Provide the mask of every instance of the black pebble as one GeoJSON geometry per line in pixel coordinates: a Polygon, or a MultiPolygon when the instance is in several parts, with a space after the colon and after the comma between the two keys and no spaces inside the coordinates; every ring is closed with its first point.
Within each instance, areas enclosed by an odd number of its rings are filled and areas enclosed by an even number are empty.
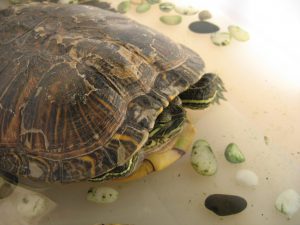
{"type": "Polygon", "coordinates": [[[204,33],[202,34],[209,33],[214,33],[218,31],[219,31],[220,28],[216,25],[212,23],[205,21],[194,21],[196,22],[192,22],[189,26],[189,29],[194,32],[197,33],[204,33]]]}
{"type": "Polygon", "coordinates": [[[208,196],[205,201],[205,207],[210,210],[214,212],[216,214],[220,216],[226,216],[239,213],[240,212],[244,210],[247,206],[247,201],[243,198],[238,196],[232,195],[218,194],[215,194],[208,196]]]}

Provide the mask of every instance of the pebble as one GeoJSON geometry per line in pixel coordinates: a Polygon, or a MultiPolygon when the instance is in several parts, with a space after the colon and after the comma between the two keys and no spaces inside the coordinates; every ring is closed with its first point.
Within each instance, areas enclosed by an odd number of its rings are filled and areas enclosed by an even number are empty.
{"type": "Polygon", "coordinates": [[[205,207],[210,210],[212,211],[219,216],[226,216],[236,214],[242,212],[247,206],[247,201],[243,198],[239,196],[234,195],[218,194],[214,194],[208,196],[205,201],[205,207]]]}
{"type": "Polygon", "coordinates": [[[292,189],[288,189],[279,194],[279,195],[276,200],[275,204],[275,208],[280,212],[284,214],[289,218],[291,218],[295,213],[299,211],[300,207],[300,195],[294,190],[292,189]]]}
{"type": "Polygon", "coordinates": [[[178,15],[168,15],[164,16],[161,16],[160,19],[161,22],[168,25],[177,25],[181,23],[182,21],[182,17],[178,15]]]}
{"type": "Polygon", "coordinates": [[[148,0],[146,1],[150,4],[157,4],[161,2],[161,0],[148,0]]]}
{"type": "Polygon", "coordinates": [[[218,33],[211,34],[211,41],[217,46],[226,46],[230,44],[231,40],[231,35],[229,33],[225,32],[216,32],[218,33]]]}
{"type": "Polygon", "coordinates": [[[43,198],[43,197],[37,194],[27,194],[27,195],[21,198],[17,204],[17,211],[22,215],[25,217],[29,218],[33,218],[38,217],[42,215],[48,210],[48,206],[47,199],[43,198]]]}
{"type": "Polygon", "coordinates": [[[6,181],[1,177],[0,178],[0,199],[3,199],[7,197],[12,194],[16,186],[12,184],[11,184],[6,181]]]}
{"type": "Polygon", "coordinates": [[[130,1],[122,1],[117,7],[118,12],[123,13],[127,13],[129,11],[130,7],[130,1]]]}
{"type": "Polygon", "coordinates": [[[229,27],[228,25],[228,30],[231,36],[235,39],[239,41],[247,41],[251,38],[250,37],[249,33],[240,27],[239,26],[231,25],[229,27]]]}
{"type": "Polygon", "coordinates": [[[207,10],[201,10],[203,11],[199,12],[198,17],[200,21],[206,20],[212,18],[212,17],[211,13],[207,10]]]}
{"type": "Polygon", "coordinates": [[[198,10],[192,7],[175,7],[175,11],[179,14],[184,15],[188,15],[188,16],[197,14],[198,12],[198,10]]]}
{"type": "Polygon", "coordinates": [[[252,187],[257,186],[258,182],[258,179],[257,174],[250,170],[242,169],[236,173],[236,179],[239,185],[247,186],[252,187]]]}
{"type": "Polygon", "coordinates": [[[239,147],[235,143],[231,143],[226,147],[224,155],[228,162],[233,163],[241,163],[245,161],[245,158],[239,147]]]}
{"type": "Polygon", "coordinates": [[[194,144],[192,149],[191,156],[191,163],[196,172],[202,175],[206,176],[210,176],[216,173],[217,169],[217,162],[213,152],[209,144],[204,140],[197,140],[194,144]]]}
{"type": "Polygon", "coordinates": [[[196,22],[192,22],[189,26],[189,29],[194,32],[197,33],[207,34],[208,33],[214,33],[218,31],[219,31],[220,28],[216,25],[212,23],[205,21],[194,21],[196,22]]]}
{"type": "Polygon", "coordinates": [[[98,187],[96,188],[92,188],[88,191],[87,196],[87,200],[92,202],[99,203],[110,203],[114,202],[118,199],[118,195],[119,195],[118,191],[112,188],[108,187],[98,187]]]}
{"type": "Polygon", "coordinates": [[[172,11],[175,7],[176,6],[172,3],[168,2],[163,2],[165,3],[161,3],[159,6],[160,10],[163,12],[168,12],[172,11]]]}
{"type": "Polygon", "coordinates": [[[152,5],[146,2],[144,3],[143,3],[137,6],[136,8],[136,12],[139,13],[144,13],[150,10],[151,6],[152,5]]]}

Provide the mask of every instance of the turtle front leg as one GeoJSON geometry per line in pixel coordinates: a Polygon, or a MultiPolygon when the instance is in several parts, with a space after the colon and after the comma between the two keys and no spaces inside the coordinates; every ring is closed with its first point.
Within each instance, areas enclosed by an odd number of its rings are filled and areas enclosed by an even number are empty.
{"type": "Polygon", "coordinates": [[[218,75],[211,73],[206,73],[208,74],[204,74],[202,78],[196,83],[192,85],[189,89],[181,93],[179,96],[182,102],[183,107],[194,109],[202,109],[207,108],[210,104],[214,104],[215,103],[219,104],[220,99],[226,100],[223,94],[226,90],[222,81],[218,75]]]}

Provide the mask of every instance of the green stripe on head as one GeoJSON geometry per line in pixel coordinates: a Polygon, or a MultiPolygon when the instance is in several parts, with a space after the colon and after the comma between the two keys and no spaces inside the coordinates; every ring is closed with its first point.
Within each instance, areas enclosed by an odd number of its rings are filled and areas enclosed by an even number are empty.
{"type": "Polygon", "coordinates": [[[182,102],[183,107],[194,109],[202,109],[206,108],[211,104],[218,103],[219,105],[219,100],[221,99],[226,100],[223,94],[224,91],[226,91],[222,81],[216,74],[208,73],[203,75],[201,79],[196,83],[192,85],[189,89],[180,94],[179,96],[182,102]]]}

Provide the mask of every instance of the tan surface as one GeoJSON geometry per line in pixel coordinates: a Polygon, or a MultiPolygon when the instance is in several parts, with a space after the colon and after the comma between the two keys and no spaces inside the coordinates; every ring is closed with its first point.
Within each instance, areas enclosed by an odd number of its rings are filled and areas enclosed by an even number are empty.
{"type": "Polygon", "coordinates": [[[85,200],[86,191],[92,184],[80,184],[49,189],[46,193],[58,205],[51,215],[46,216],[42,225],[92,225],[96,223],[132,223],[138,225],[231,225],[235,224],[252,225],[260,224],[267,225],[299,225],[300,212],[289,220],[275,210],[274,203],[277,195],[288,187],[300,192],[300,125],[300,101],[299,50],[298,41],[299,33],[289,36],[295,28],[295,21],[299,21],[299,5],[297,1],[287,1],[281,6],[278,1],[266,0],[264,6],[255,1],[220,1],[206,1],[195,1],[201,9],[209,9],[214,16],[212,20],[226,30],[227,25],[236,24],[244,27],[250,32],[251,40],[245,44],[234,41],[230,46],[223,48],[214,46],[209,40],[209,36],[191,33],[187,28],[188,24],[197,17],[186,17],[180,26],[169,27],[160,23],[158,17],[161,13],[153,9],[146,14],[140,15],[130,12],[130,16],[166,34],[175,40],[185,44],[199,52],[207,63],[207,70],[220,74],[224,81],[228,91],[226,95],[228,101],[203,112],[190,111],[190,116],[196,125],[198,138],[206,139],[214,150],[220,167],[216,175],[211,177],[202,177],[195,173],[190,164],[188,155],[171,167],[159,173],[155,173],[142,180],[121,184],[114,184],[120,194],[118,201],[109,205],[96,205],[85,200]],[[248,208],[238,215],[220,218],[205,209],[203,203],[206,196],[213,193],[224,193],[241,195],[248,200],[248,208]],[[237,169],[252,169],[259,176],[259,184],[255,189],[238,186],[234,179],[237,169]],[[223,154],[226,145],[232,141],[239,145],[246,157],[246,163],[239,165],[232,165],[225,161],[223,154]],[[269,144],[265,145],[264,136],[268,136],[269,144]]]}

